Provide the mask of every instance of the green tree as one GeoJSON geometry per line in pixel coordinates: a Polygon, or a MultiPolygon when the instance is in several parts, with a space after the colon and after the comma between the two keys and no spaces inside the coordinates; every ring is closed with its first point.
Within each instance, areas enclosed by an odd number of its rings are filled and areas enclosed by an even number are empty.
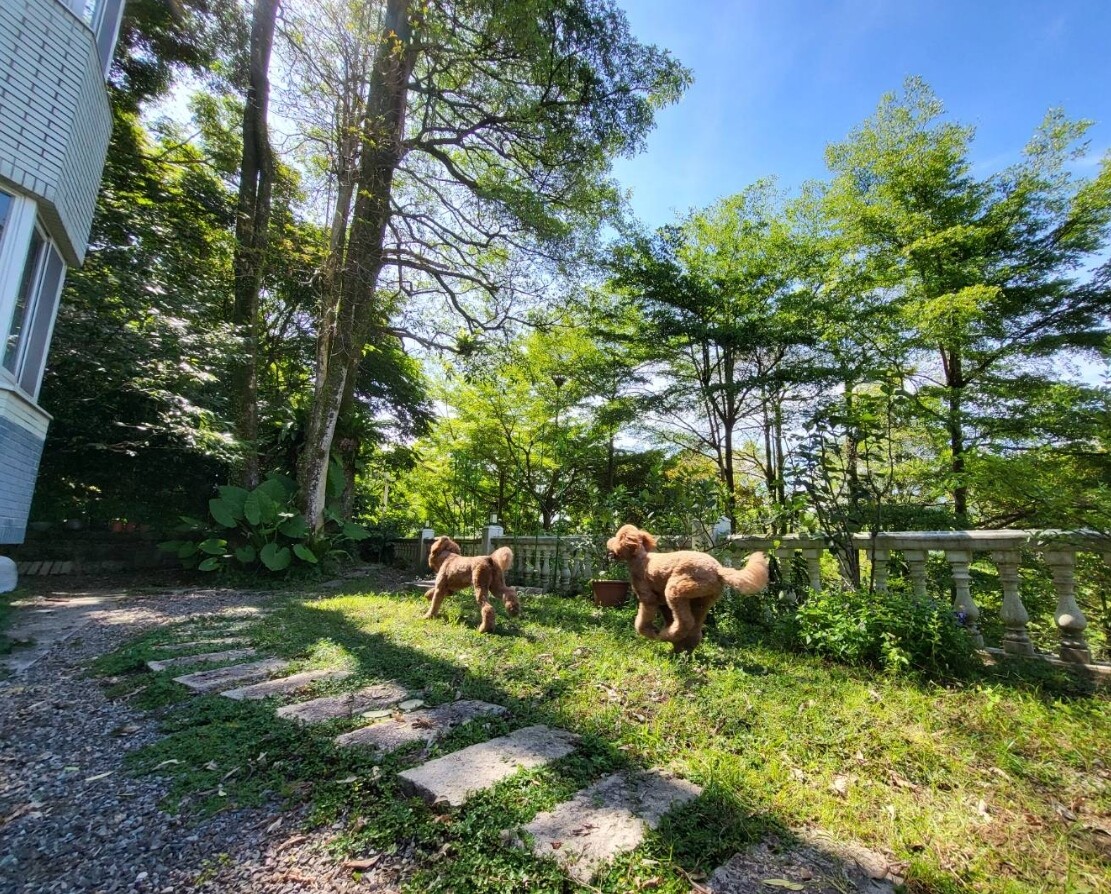
{"type": "Polygon", "coordinates": [[[885,96],[875,115],[856,128],[847,140],[829,147],[826,160],[835,176],[828,194],[828,213],[861,262],[866,283],[896,307],[922,363],[909,379],[920,415],[945,435],[943,452],[954,511],[961,525],[970,523],[968,456],[1002,435],[1015,419],[993,415],[992,408],[1009,401],[1012,413],[1023,413],[1023,395],[1049,386],[1057,376],[1043,364],[1068,352],[1096,351],[1106,343],[1107,275],[1084,276],[1084,265],[1107,244],[1111,219],[1111,158],[1104,159],[1094,179],[1077,178],[1069,172],[1069,161],[1082,152],[1087,122],[1070,122],[1057,110],[1049,113],[1028,147],[1023,160],[997,175],[978,179],[969,158],[973,129],[944,120],[942,105],[922,81],[908,80],[902,97],[885,96]]]}

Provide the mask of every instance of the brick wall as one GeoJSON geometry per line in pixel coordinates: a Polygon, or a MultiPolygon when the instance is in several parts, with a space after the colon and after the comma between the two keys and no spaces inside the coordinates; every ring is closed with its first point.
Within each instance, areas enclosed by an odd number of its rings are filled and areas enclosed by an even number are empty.
{"type": "Polygon", "coordinates": [[[0,0],[0,179],[38,199],[42,217],[69,264],[83,260],[111,128],[111,118],[93,34],[60,0],[0,0]]]}
{"type": "Polygon", "coordinates": [[[5,409],[11,409],[0,404],[0,483],[0,543],[18,543],[22,541],[25,531],[45,435],[25,427],[5,413],[5,409]]]}

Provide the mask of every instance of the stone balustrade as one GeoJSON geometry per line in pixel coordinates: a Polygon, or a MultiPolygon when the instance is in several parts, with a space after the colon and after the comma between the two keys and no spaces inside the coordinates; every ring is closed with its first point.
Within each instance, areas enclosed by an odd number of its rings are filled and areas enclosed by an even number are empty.
{"type": "Polygon", "coordinates": [[[595,558],[599,549],[588,536],[559,537],[555,536],[542,536],[523,538],[502,536],[490,539],[491,547],[509,546],[515,553],[514,564],[508,575],[509,582],[516,585],[530,586],[561,592],[570,592],[592,577],[596,573],[595,558]]]}
{"type": "MultiPolygon", "coordinates": [[[[1006,654],[1032,657],[1036,652],[1027,632],[1029,617],[1020,592],[1019,568],[1023,549],[1038,552],[1051,571],[1057,598],[1054,618],[1060,637],[1058,655],[1063,662],[1091,663],[1091,653],[1084,632],[1088,623],[1075,598],[1075,568],[1077,552],[1095,552],[1111,565],[1111,538],[1096,533],[1041,530],[975,530],[929,532],[884,532],[876,535],[860,534],[853,536],[854,546],[869,557],[873,570],[874,590],[885,591],[888,583],[888,562],[893,552],[900,552],[906,564],[913,593],[926,596],[926,569],[929,552],[943,553],[952,573],[955,611],[960,613],[976,646],[985,646],[979,623],[982,614],[970,591],[970,568],[975,554],[989,555],[998,570],[1002,597],[1000,616],[1005,630],[1001,647],[1006,654]]],[[[821,555],[833,547],[820,535],[793,534],[775,538],[738,535],[729,538],[728,549],[744,551],[762,550],[788,561],[800,553],[805,563],[811,589],[822,590],[821,555]]]]}

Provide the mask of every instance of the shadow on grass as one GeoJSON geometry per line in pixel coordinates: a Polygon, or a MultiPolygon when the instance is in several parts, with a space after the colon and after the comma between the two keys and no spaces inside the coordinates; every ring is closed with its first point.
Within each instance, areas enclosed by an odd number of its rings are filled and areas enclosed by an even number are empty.
{"type": "MultiPolygon", "coordinates": [[[[212,694],[176,701],[168,696],[180,688],[163,676],[155,686],[165,689],[164,738],[133,757],[135,770],[170,775],[169,805],[203,814],[241,806],[306,803],[312,824],[341,824],[329,847],[338,854],[407,852],[416,856],[418,867],[409,889],[424,892],[577,891],[552,862],[504,845],[501,833],[527,822],[607,773],[648,767],[615,742],[604,726],[555,708],[554,702],[578,683],[570,678],[550,681],[542,698],[523,697],[459,661],[393,639],[388,623],[382,630],[366,630],[376,619],[320,603],[288,602],[250,634],[259,652],[294,659],[315,653],[322,643],[342,648],[354,673],[341,686],[346,691],[368,682],[394,680],[422,696],[432,705],[461,697],[479,699],[507,707],[508,716],[475,720],[458,728],[430,748],[408,747],[380,758],[363,748],[336,748],[335,734],[362,724],[361,718],[306,727],[274,718],[272,703],[232,701],[212,694]],[[435,757],[536,722],[569,729],[582,737],[575,753],[545,767],[514,776],[445,816],[400,790],[395,773],[430,755],[435,757]]],[[[684,892],[734,854],[772,833],[789,848],[792,840],[784,822],[735,793],[710,785],[700,798],[672,813],[634,854],[621,858],[598,878],[595,890],[684,892]]],[[[599,618],[584,617],[582,608],[546,601],[543,624],[567,633],[600,627],[620,638],[632,636],[632,613],[608,610],[599,618]]],[[[462,602],[436,623],[472,628],[460,648],[492,642],[473,630],[476,615],[471,602],[462,602]]],[[[500,616],[496,641],[505,638],[507,651],[516,638],[531,639],[520,623],[500,616]]],[[[705,670],[687,656],[675,658],[679,678],[694,678],[705,670]]],[[[415,622],[424,600],[400,595],[414,605],[413,621],[392,621],[405,626],[415,622]]],[[[116,669],[133,668],[143,650],[137,647],[116,669]]],[[[267,836],[275,843],[289,835],[287,828],[267,836]]],[[[753,676],[771,672],[754,664],[753,676]]]]}

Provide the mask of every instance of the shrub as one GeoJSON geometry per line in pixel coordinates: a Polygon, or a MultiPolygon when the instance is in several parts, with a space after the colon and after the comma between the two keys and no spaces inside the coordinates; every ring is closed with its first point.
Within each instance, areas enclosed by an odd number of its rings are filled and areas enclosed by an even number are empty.
{"type": "Polygon", "coordinates": [[[973,645],[951,607],[932,599],[916,596],[898,586],[886,592],[869,593],[865,590],[832,589],[810,594],[797,611],[795,630],[799,645],[804,649],[845,663],[877,666],[893,673],[919,673],[929,676],[953,676],[967,671],[972,665],[973,645]]]}
{"type": "Polygon", "coordinates": [[[314,533],[303,516],[294,507],[295,485],[285,476],[272,475],[253,490],[232,486],[219,487],[219,496],[209,500],[211,521],[207,525],[195,519],[183,518],[182,538],[158,544],[163,550],[174,553],[188,566],[206,572],[235,568],[246,571],[279,573],[298,566],[305,568],[318,565],[322,559],[338,553],[347,554],[347,544],[366,539],[369,535],[361,526],[344,521],[329,510],[325,511],[326,523],[323,531],[314,533]]]}

